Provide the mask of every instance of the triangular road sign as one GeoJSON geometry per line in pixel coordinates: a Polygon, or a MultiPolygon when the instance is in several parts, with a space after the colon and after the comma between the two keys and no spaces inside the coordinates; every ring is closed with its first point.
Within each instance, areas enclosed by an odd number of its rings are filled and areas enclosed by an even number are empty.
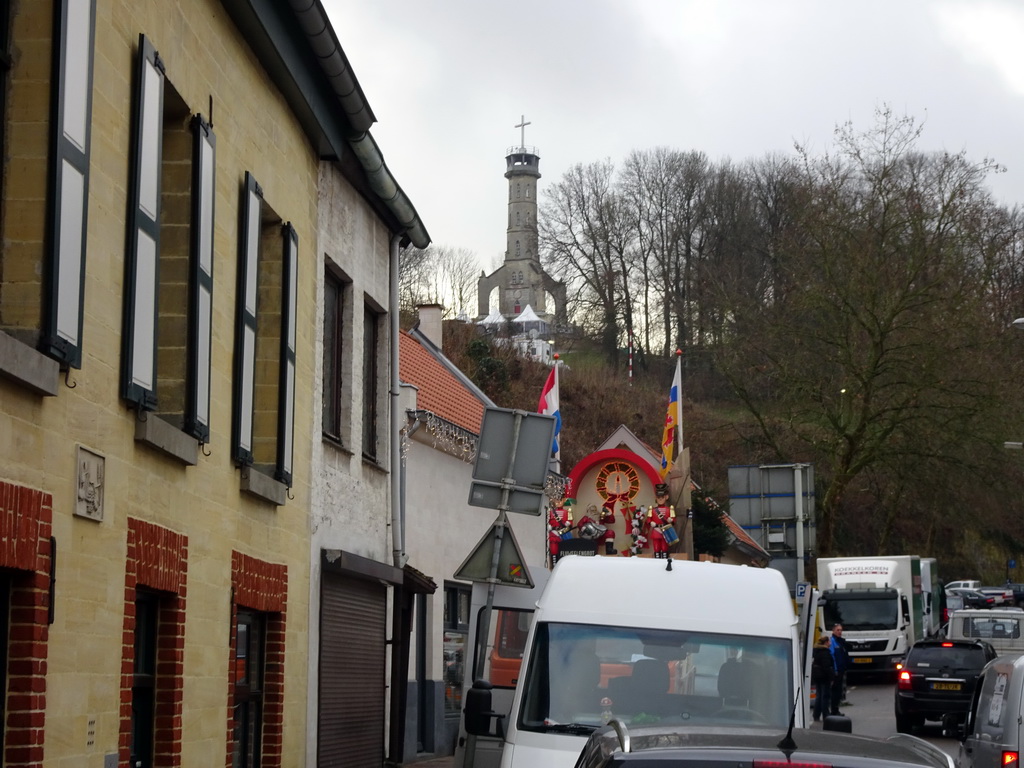
{"type": "Polygon", "coordinates": [[[490,529],[480,541],[473,551],[454,574],[455,578],[473,582],[492,583],[502,583],[527,588],[533,588],[534,584],[524,560],[512,529],[504,520],[500,519],[493,523],[490,529]],[[496,573],[492,573],[494,549],[501,542],[496,573]]]}

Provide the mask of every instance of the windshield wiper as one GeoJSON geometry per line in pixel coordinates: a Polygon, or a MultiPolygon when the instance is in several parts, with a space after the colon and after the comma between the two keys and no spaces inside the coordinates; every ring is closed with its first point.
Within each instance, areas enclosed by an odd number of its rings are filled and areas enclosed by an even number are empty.
{"type": "Polygon", "coordinates": [[[546,732],[565,733],[576,735],[588,735],[597,730],[598,726],[579,723],[552,723],[543,725],[546,732]]]}

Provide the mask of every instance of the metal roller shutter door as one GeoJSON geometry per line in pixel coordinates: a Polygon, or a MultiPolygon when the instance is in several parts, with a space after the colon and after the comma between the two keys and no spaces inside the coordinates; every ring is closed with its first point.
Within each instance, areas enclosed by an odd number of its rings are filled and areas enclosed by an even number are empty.
{"type": "Polygon", "coordinates": [[[318,764],[321,768],[362,768],[382,765],[384,761],[386,588],[378,582],[356,579],[324,571],[321,592],[319,679],[318,764]]]}

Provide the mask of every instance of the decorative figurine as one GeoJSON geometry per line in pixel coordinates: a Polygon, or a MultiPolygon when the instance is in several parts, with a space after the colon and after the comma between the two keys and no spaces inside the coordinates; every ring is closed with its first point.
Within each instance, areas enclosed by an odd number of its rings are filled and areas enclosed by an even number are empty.
{"type": "Polygon", "coordinates": [[[648,546],[648,538],[645,531],[646,523],[646,509],[642,506],[638,507],[634,506],[629,508],[632,513],[629,519],[630,528],[631,544],[629,548],[621,552],[622,555],[629,556],[639,556],[648,546]]]}
{"type": "Polygon", "coordinates": [[[669,486],[664,483],[660,483],[655,486],[655,495],[656,503],[649,509],[648,516],[649,532],[655,558],[667,559],[669,546],[679,539],[674,527],[675,513],[674,509],[669,503],[669,486]]]}
{"type": "MultiPolygon", "coordinates": [[[[594,504],[590,504],[576,525],[579,537],[597,543],[601,541],[605,541],[609,533],[608,529],[603,525],[598,522],[599,515],[597,506],[594,504]]],[[[614,538],[613,532],[611,537],[614,538]]]]}
{"type": "Polygon", "coordinates": [[[551,564],[552,568],[559,559],[562,540],[572,538],[573,519],[571,508],[574,503],[572,499],[560,499],[549,508],[548,519],[548,541],[551,564]]]}

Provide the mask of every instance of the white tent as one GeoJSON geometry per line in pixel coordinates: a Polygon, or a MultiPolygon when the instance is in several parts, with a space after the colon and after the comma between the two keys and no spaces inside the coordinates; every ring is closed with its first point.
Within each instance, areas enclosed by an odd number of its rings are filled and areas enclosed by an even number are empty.
{"type": "Polygon", "coordinates": [[[513,322],[518,323],[523,323],[534,322],[538,323],[543,322],[528,303],[523,311],[513,319],[513,322]]]}
{"type": "Polygon", "coordinates": [[[496,325],[500,325],[505,323],[505,319],[501,313],[496,309],[492,309],[489,315],[482,320],[478,321],[477,325],[491,326],[496,325]]]}
{"type": "Polygon", "coordinates": [[[532,338],[536,338],[536,336],[547,332],[547,323],[538,316],[528,303],[523,311],[513,318],[513,322],[517,324],[518,333],[526,333],[530,334],[532,338]]]}

